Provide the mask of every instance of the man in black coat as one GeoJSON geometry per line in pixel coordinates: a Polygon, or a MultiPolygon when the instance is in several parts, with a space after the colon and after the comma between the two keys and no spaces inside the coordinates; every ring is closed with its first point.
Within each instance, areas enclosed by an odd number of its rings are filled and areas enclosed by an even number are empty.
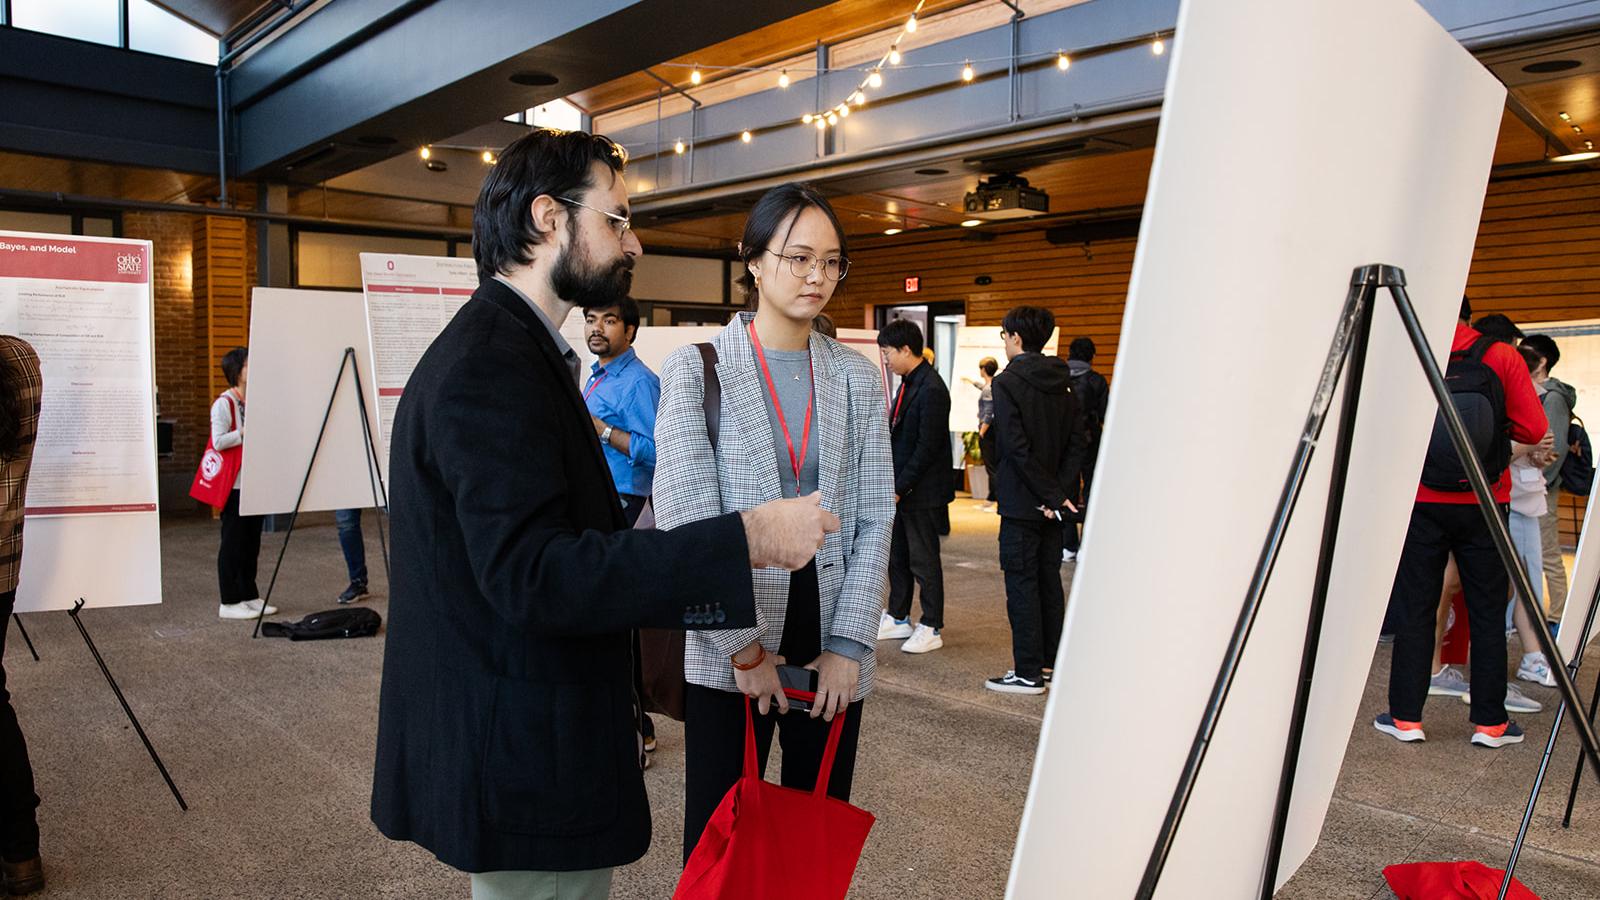
{"type": "Polygon", "coordinates": [[[485,182],[474,215],[474,251],[483,283],[420,359],[396,413],[391,446],[391,515],[395,551],[371,815],[384,835],[421,844],[448,865],[473,873],[474,896],[607,897],[612,868],[641,858],[650,842],[650,816],[640,768],[631,628],[739,628],[756,624],[751,567],[803,568],[838,522],[814,503],[783,501],[666,532],[629,529],[577,384],[577,357],[556,329],[575,305],[600,305],[626,294],[639,244],[629,228],[623,149],[603,137],[538,129],[508,147],[485,182]]]}
{"type": "Polygon", "coordinates": [[[1108,406],[1109,386],[1104,376],[1091,367],[1097,350],[1092,338],[1080,335],[1069,344],[1068,367],[1071,375],[1073,391],[1082,412],[1086,441],[1086,447],[1078,483],[1071,492],[1079,508],[1079,512],[1070,517],[1064,530],[1065,546],[1064,561],[1075,560],[1079,549],[1078,523],[1083,521],[1091,491],[1093,476],[1108,406]]]}
{"type": "Polygon", "coordinates": [[[1009,364],[993,381],[997,453],[996,494],[1000,517],[1000,560],[1005,579],[1008,615],[1013,633],[1014,670],[986,681],[987,688],[1005,693],[1043,694],[1055,660],[1064,620],[1065,598],[1060,576],[1064,528],[1077,506],[1072,502],[1087,442],[1080,409],[1073,394],[1067,362],[1041,352],[1054,330],[1054,315],[1044,308],[1024,306],[1008,311],[1001,326],[1009,364]]]}
{"type": "Polygon", "coordinates": [[[876,339],[901,382],[890,409],[892,454],[895,474],[896,512],[890,553],[888,608],[880,621],[878,640],[907,638],[901,649],[908,653],[925,653],[942,647],[944,591],[940,544],[940,514],[954,498],[950,471],[951,447],[949,433],[950,394],[941,377],[923,358],[924,337],[916,324],[899,318],[886,324],[876,339]],[[921,617],[914,629],[909,621],[914,582],[921,590],[921,617]]]}

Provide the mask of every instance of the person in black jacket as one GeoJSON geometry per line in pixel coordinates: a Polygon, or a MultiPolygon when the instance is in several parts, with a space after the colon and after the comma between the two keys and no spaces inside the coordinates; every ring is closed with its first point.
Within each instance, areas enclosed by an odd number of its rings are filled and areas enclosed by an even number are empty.
{"type": "Polygon", "coordinates": [[[1040,307],[1020,306],[1006,313],[1001,329],[1009,364],[993,381],[997,453],[996,494],[1001,523],[999,538],[1001,566],[1005,577],[1008,616],[1013,634],[1014,669],[985,683],[991,691],[1043,694],[1053,666],[1064,620],[1065,598],[1060,576],[1064,525],[1077,510],[1072,498],[1084,457],[1086,436],[1079,405],[1072,392],[1067,362],[1041,352],[1055,328],[1053,314],[1040,307]]]}
{"type": "Polygon", "coordinates": [[[1078,483],[1070,490],[1080,511],[1073,515],[1064,531],[1065,543],[1063,562],[1076,560],[1079,548],[1078,524],[1082,522],[1086,512],[1108,404],[1109,387],[1105,377],[1091,367],[1097,349],[1092,339],[1081,335],[1071,341],[1068,356],[1068,367],[1072,380],[1073,392],[1082,411],[1086,442],[1086,447],[1078,483]]]}
{"type": "Polygon", "coordinates": [[[623,149],[604,137],[540,129],[511,144],[485,180],[474,214],[474,249],[482,284],[421,358],[406,387],[396,415],[391,446],[393,569],[371,809],[374,823],[390,839],[415,841],[449,865],[473,873],[473,897],[604,898],[613,867],[639,859],[649,846],[651,822],[641,771],[631,656],[633,627],[725,629],[755,626],[752,567],[805,567],[839,520],[806,499],[779,501],[666,532],[630,529],[577,385],[577,357],[556,329],[576,305],[602,306],[627,293],[639,244],[629,228],[623,149]]]}
{"type": "Polygon", "coordinates": [[[895,474],[896,512],[890,553],[888,607],[879,624],[878,640],[907,638],[901,649],[906,653],[922,654],[942,647],[944,589],[939,534],[939,514],[954,498],[950,469],[949,415],[951,402],[949,390],[936,370],[923,359],[923,335],[915,322],[899,319],[886,323],[876,339],[885,352],[892,371],[902,380],[890,410],[892,450],[895,474]],[[921,589],[921,618],[914,630],[909,621],[914,581],[921,589]]]}

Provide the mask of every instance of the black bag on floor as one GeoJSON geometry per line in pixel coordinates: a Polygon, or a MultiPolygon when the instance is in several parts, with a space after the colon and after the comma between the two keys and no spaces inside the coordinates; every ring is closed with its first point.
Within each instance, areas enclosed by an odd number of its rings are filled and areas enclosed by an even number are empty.
{"type": "Polygon", "coordinates": [[[286,637],[293,641],[316,640],[373,636],[379,632],[382,620],[378,613],[368,608],[358,607],[330,610],[314,613],[294,623],[267,622],[262,625],[262,635],[268,637],[286,637]]]}

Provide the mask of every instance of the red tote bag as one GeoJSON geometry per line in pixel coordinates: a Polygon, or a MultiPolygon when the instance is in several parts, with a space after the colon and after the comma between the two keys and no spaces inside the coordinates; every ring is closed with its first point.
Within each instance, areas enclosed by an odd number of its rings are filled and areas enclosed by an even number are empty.
{"type": "MultiPolygon", "coordinates": [[[[226,506],[242,463],[242,445],[218,451],[209,437],[190,491],[190,496],[217,509],[226,506]]],[[[230,413],[230,431],[237,429],[237,407],[232,395],[227,395],[230,413]]]]}
{"type": "MultiPolygon", "coordinates": [[[[845,898],[866,838],[875,820],[872,814],[825,794],[845,720],[843,713],[834,718],[814,790],[809,792],[767,783],[761,778],[751,713],[746,703],[745,772],[719,804],[685,868],[673,896],[675,900],[837,900],[845,898]]],[[[788,696],[813,702],[814,694],[786,690],[788,696]]]]}
{"type": "MultiPolygon", "coordinates": [[[[1504,875],[1503,870],[1490,868],[1477,860],[1450,862],[1423,862],[1388,866],[1383,871],[1384,877],[1400,900],[1496,900],[1504,875]]],[[[1537,896],[1514,877],[1506,895],[1511,900],[1540,900],[1537,896]]]]}

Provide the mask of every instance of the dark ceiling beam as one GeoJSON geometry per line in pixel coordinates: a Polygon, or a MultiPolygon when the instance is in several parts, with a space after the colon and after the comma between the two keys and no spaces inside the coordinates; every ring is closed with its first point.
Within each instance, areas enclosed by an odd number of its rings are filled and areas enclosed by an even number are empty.
{"type": "Polygon", "coordinates": [[[722,0],[611,0],[516,2],[501,0],[341,0],[320,9],[242,61],[230,72],[230,96],[236,119],[241,172],[250,177],[285,177],[295,181],[320,181],[498,118],[827,4],[825,0],[764,0],[758,3],[728,3],[722,0]],[[531,86],[511,82],[511,75],[529,70],[556,77],[555,85],[531,86]]]}

